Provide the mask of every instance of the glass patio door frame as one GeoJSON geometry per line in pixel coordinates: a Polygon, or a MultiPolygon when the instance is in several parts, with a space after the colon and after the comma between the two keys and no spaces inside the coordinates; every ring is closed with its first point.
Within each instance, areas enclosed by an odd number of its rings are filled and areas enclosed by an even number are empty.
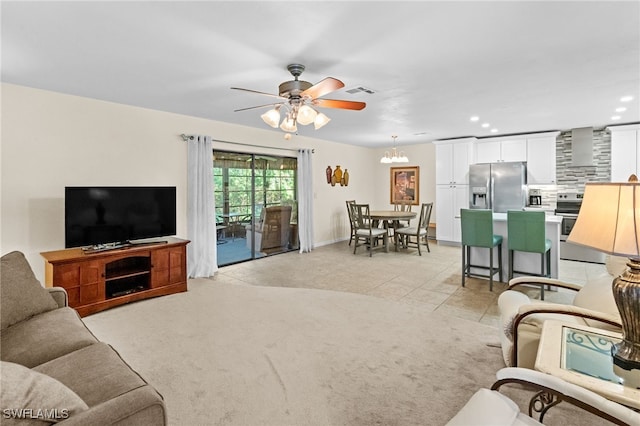
{"type": "MultiPolygon", "coordinates": [[[[227,226],[235,215],[244,214],[243,218],[250,215],[250,223],[246,222],[245,231],[243,239],[250,238],[249,253],[245,256],[224,260],[225,250],[226,235],[218,247],[218,265],[222,266],[255,259],[268,255],[261,252],[256,240],[256,229],[260,220],[260,215],[263,209],[271,205],[292,204],[292,215],[289,226],[289,232],[296,234],[279,250],[275,250],[273,254],[297,249],[298,245],[297,232],[297,158],[253,153],[234,152],[223,150],[214,150],[214,179],[219,182],[213,186],[216,193],[216,224],[221,217],[227,226]],[[250,174],[243,177],[250,179],[249,192],[247,199],[248,204],[242,204],[242,212],[232,212],[233,207],[230,196],[232,192],[248,192],[246,191],[236,191],[232,188],[234,180],[243,178],[242,172],[234,176],[233,167],[226,167],[220,164],[216,166],[216,161],[225,162],[225,156],[229,157],[228,163],[238,162],[242,166],[251,164],[249,167],[237,167],[234,169],[250,169],[250,174]],[[282,173],[281,170],[293,170],[292,174],[282,173]],[[220,173],[216,174],[216,169],[220,169],[220,173]],[[244,212],[248,207],[249,212],[244,212]],[[262,161],[263,167],[259,167],[262,161]]],[[[232,241],[235,241],[236,234],[243,225],[235,223],[232,241]]]]}

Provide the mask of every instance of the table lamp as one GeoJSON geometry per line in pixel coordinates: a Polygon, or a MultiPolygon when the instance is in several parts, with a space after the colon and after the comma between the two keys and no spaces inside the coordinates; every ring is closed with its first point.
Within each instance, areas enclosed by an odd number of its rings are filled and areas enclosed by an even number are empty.
{"type": "Polygon", "coordinates": [[[578,217],[567,241],[592,248],[609,254],[629,257],[626,270],[612,281],[613,296],[620,314],[622,326],[622,341],[613,345],[612,349],[614,372],[625,380],[625,384],[634,387],[640,387],[640,184],[633,174],[626,183],[587,183],[578,217]]]}

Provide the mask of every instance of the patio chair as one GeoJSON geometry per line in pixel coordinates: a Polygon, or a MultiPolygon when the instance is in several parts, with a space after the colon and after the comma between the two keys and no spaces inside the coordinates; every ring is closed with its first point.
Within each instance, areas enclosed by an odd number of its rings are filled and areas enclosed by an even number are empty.
{"type": "Polygon", "coordinates": [[[281,206],[269,206],[264,209],[265,214],[260,228],[261,238],[260,251],[271,249],[286,247],[289,243],[290,227],[290,222],[292,210],[292,206],[281,206]]]}

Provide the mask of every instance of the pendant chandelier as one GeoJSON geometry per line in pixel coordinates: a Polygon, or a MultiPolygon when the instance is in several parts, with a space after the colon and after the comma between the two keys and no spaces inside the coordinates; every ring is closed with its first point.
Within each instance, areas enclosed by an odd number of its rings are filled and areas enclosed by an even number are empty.
{"type": "Polygon", "coordinates": [[[385,150],[384,156],[380,159],[380,163],[386,164],[395,163],[406,163],[409,161],[407,157],[402,150],[398,153],[396,146],[396,141],[397,135],[393,135],[393,146],[390,152],[385,150]]]}

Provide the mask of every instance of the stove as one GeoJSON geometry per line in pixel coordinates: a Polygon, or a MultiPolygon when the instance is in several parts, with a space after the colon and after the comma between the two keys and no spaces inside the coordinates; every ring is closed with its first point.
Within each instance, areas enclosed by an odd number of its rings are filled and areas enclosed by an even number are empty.
{"type": "Polygon", "coordinates": [[[557,198],[557,205],[555,211],[555,215],[562,217],[560,242],[560,258],[566,260],[571,260],[596,263],[605,263],[605,253],[583,246],[567,242],[567,239],[577,219],[582,202],[584,194],[580,192],[567,192],[565,193],[558,193],[557,198]]]}

